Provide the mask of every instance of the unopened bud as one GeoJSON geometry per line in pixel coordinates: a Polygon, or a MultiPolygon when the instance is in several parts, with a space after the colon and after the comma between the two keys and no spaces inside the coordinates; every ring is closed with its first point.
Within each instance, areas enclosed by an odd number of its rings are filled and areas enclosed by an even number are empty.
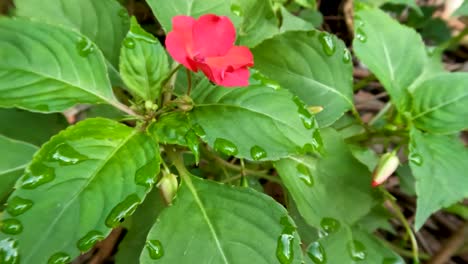
{"type": "Polygon", "coordinates": [[[378,164],[374,170],[373,175],[373,177],[372,186],[375,187],[381,184],[389,177],[394,173],[399,165],[399,160],[396,154],[396,151],[393,151],[389,153],[386,153],[380,157],[378,164]]]}
{"type": "Polygon", "coordinates": [[[324,108],[321,106],[309,106],[308,108],[311,113],[316,114],[317,114],[323,111],[324,108]]]}
{"type": "Polygon", "coordinates": [[[164,199],[167,203],[167,204],[171,204],[172,201],[177,192],[178,186],[177,176],[171,173],[164,173],[163,177],[160,180],[157,185],[159,188],[162,194],[164,199]]]}
{"type": "Polygon", "coordinates": [[[158,105],[150,101],[145,101],[145,108],[150,111],[154,111],[157,110],[158,106],[158,105]]]}

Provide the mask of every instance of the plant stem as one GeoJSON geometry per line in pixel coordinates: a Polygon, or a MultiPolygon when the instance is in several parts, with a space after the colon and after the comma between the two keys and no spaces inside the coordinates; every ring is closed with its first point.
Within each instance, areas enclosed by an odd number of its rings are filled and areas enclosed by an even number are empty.
{"type": "Polygon", "coordinates": [[[182,67],[182,65],[174,62],[172,71],[169,74],[167,79],[163,82],[163,86],[166,87],[166,91],[164,94],[162,105],[164,105],[171,100],[172,94],[174,87],[177,75],[178,70],[182,67]]]}
{"type": "Polygon", "coordinates": [[[191,73],[189,69],[186,69],[187,76],[188,82],[187,94],[189,97],[191,92],[192,86],[192,78],[191,73]]]}
{"type": "Polygon", "coordinates": [[[113,101],[109,102],[111,105],[120,110],[123,112],[127,113],[127,114],[132,116],[141,117],[141,116],[136,113],[131,109],[127,106],[117,101],[113,101]]]}
{"type": "Polygon", "coordinates": [[[190,172],[187,170],[184,164],[182,153],[178,153],[173,149],[169,147],[166,150],[167,155],[177,170],[180,176],[187,184],[192,185],[192,182],[190,178],[191,176],[190,172]]]}
{"type": "Polygon", "coordinates": [[[411,244],[412,248],[412,252],[413,262],[416,263],[420,263],[419,260],[419,253],[417,241],[413,232],[407,220],[401,211],[401,210],[396,202],[396,198],[393,197],[387,190],[383,189],[381,189],[384,193],[385,196],[392,206],[395,215],[400,221],[403,225],[409,237],[411,244]]]}
{"type": "MultiPolygon", "coordinates": [[[[234,164],[232,164],[218,157],[214,157],[215,161],[223,166],[228,168],[232,170],[240,172],[242,177],[242,171],[248,176],[252,176],[269,180],[270,181],[277,183],[282,184],[281,180],[279,178],[268,175],[259,171],[246,169],[234,164]]],[[[236,180],[231,178],[230,178],[232,180],[236,180]]],[[[230,179],[225,179],[228,180],[230,179]]]]}
{"type": "Polygon", "coordinates": [[[390,108],[391,108],[392,104],[389,102],[388,102],[368,124],[371,126],[374,124],[387,113],[390,108]]]}

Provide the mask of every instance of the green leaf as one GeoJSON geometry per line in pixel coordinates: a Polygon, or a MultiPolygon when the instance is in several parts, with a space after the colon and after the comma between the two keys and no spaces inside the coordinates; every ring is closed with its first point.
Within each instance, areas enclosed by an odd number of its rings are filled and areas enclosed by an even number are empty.
{"type": "Polygon", "coordinates": [[[233,264],[258,263],[301,263],[302,257],[299,238],[292,223],[285,209],[270,197],[247,188],[237,188],[195,178],[188,182],[183,182],[181,187],[172,206],[163,211],[148,236],[145,249],[142,254],[140,260],[142,264],[153,263],[193,263],[195,259],[197,263],[229,263],[233,264]]]}
{"type": "Polygon", "coordinates": [[[119,54],[122,41],[128,31],[129,23],[129,18],[126,10],[115,0],[51,0],[47,1],[37,0],[14,0],[16,8],[15,12],[16,16],[32,18],[54,24],[59,24],[79,31],[93,41],[100,48],[107,59],[114,67],[118,67],[119,54]]]}
{"type": "Polygon", "coordinates": [[[146,238],[151,228],[155,222],[159,214],[165,207],[164,201],[161,196],[159,188],[154,188],[147,196],[144,201],[130,218],[126,220],[123,225],[127,231],[123,239],[119,244],[118,250],[115,257],[116,264],[120,264],[139,263],[139,257],[144,248],[146,238]]]}
{"type": "Polygon", "coordinates": [[[179,15],[185,15],[197,18],[202,15],[207,14],[213,14],[227,16],[235,20],[239,21],[231,10],[230,0],[186,0],[182,1],[164,0],[147,0],[147,1],[158,21],[166,32],[172,31],[172,17],[179,15]]]}
{"type": "Polygon", "coordinates": [[[0,202],[3,202],[8,195],[13,189],[14,184],[17,178],[21,176],[28,163],[31,161],[33,154],[37,151],[37,147],[27,143],[11,139],[0,134],[0,156],[2,157],[0,160],[0,202]]]}
{"type": "Polygon", "coordinates": [[[268,77],[280,83],[282,87],[286,88],[301,98],[309,106],[324,106],[324,110],[316,116],[320,126],[329,126],[347,111],[353,108],[352,97],[352,68],[351,57],[343,42],[334,36],[324,32],[311,31],[309,32],[288,32],[265,41],[253,50],[256,68],[268,77]]]}
{"type": "Polygon", "coordinates": [[[22,263],[47,263],[61,256],[69,260],[92,248],[96,242],[105,238],[113,228],[119,225],[121,220],[131,215],[150,189],[159,171],[159,149],[155,141],[138,129],[134,129],[110,120],[96,118],[80,122],[55,136],[36,153],[24,176],[17,183],[17,188],[8,201],[6,212],[2,217],[2,234],[0,234],[0,245],[14,244],[13,248],[0,248],[0,262],[4,263],[9,255],[20,256],[22,263]],[[9,254],[5,255],[6,250],[9,254]]]}
{"type": "Polygon", "coordinates": [[[355,263],[362,263],[405,264],[404,260],[399,256],[386,247],[376,238],[372,235],[356,228],[348,228],[342,227],[333,233],[318,240],[309,245],[306,251],[309,257],[305,263],[328,263],[332,264],[355,263]],[[320,262],[319,259],[326,259],[326,261],[320,262]]]}
{"type": "Polygon", "coordinates": [[[414,91],[412,95],[413,99],[412,109],[413,119],[415,126],[423,130],[438,133],[453,133],[468,128],[468,109],[466,106],[468,103],[468,74],[459,72],[461,73],[447,73],[439,74],[421,83],[414,91]]]}
{"type": "Polygon", "coordinates": [[[228,155],[255,160],[275,160],[299,152],[315,150],[320,147],[320,136],[314,118],[304,107],[300,100],[296,99],[286,89],[275,89],[260,85],[252,85],[246,88],[229,89],[210,85],[207,80],[203,80],[194,90],[192,94],[195,105],[190,115],[193,122],[200,125],[207,136],[199,135],[205,141],[216,150],[228,155]]]}
{"type": "Polygon", "coordinates": [[[468,16],[468,1],[465,0],[460,6],[454,13],[453,15],[456,16],[468,16]]]}
{"type": "Polygon", "coordinates": [[[132,17],[131,22],[131,29],[124,40],[124,44],[121,51],[120,70],[122,77],[130,92],[143,99],[149,101],[154,101],[160,95],[162,88],[162,81],[166,78],[169,71],[169,62],[165,50],[156,38],[144,30],[138,23],[136,18],[132,17]]]}
{"type": "Polygon", "coordinates": [[[295,15],[290,13],[287,9],[282,6],[280,7],[281,17],[282,18],[281,23],[280,32],[282,33],[288,31],[300,31],[298,30],[304,31],[308,31],[314,29],[314,25],[303,19],[295,15]]]}
{"type": "Polygon", "coordinates": [[[417,32],[410,28],[401,25],[382,11],[376,8],[373,9],[365,8],[356,12],[356,17],[355,38],[353,42],[354,51],[358,58],[374,73],[390,95],[393,103],[397,106],[399,110],[406,110],[409,102],[408,90],[411,85],[423,72],[428,59],[423,41],[417,32]]]}
{"type": "Polygon", "coordinates": [[[117,104],[111,88],[107,73],[104,59],[101,53],[90,40],[75,32],[64,28],[22,19],[13,19],[0,17],[0,76],[0,107],[18,107],[34,111],[49,112],[55,112],[62,111],[78,103],[104,103],[117,104]]]}
{"type": "Polygon", "coordinates": [[[299,212],[312,227],[318,228],[333,224],[344,225],[342,224],[352,225],[369,213],[379,200],[379,193],[371,187],[371,175],[366,167],[356,160],[337,132],[331,129],[321,131],[325,146],[323,157],[319,158],[307,157],[292,157],[275,162],[275,166],[285,186],[297,205],[299,212]]]}
{"type": "Polygon", "coordinates": [[[417,206],[415,224],[415,229],[418,230],[430,215],[441,208],[450,206],[468,196],[468,181],[466,181],[466,173],[468,170],[468,150],[456,135],[450,136],[426,134],[415,129],[412,129],[410,135],[410,152],[409,157],[411,169],[416,180],[417,206]]]}
{"type": "Polygon", "coordinates": [[[423,14],[422,10],[421,9],[416,2],[416,0],[360,0],[358,1],[363,2],[373,6],[378,7],[388,3],[389,4],[396,4],[409,6],[411,8],[419,15],[422,16],[423,14]]]}
{"type": "Polygon", "coordinates": [[[13,109],[0,109],[0,120],[3,120],[0,124],[0,133],[10,138],[30,143],[37,146],[41,145],[51,137],[67,127],[68,123],[64,116],[61,114],[40,114],[12,108],[13,109]]]}

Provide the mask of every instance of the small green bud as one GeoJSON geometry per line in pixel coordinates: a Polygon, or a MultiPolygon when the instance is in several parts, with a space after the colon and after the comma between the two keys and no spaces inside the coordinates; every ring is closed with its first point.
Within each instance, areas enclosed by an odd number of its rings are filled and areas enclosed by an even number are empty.
{"type": "Polygon", "coordinates": [[[382,183],[389,177],[394,173],[399,165],[399,160],[396,154],[396,151],[393,151],[389,153],[386,153],[380,157],[378,164],[374,170],[373,174],[373,178],[372,185],[374,188],[382,183]]]}
{"type": "Polygon", "coordinates": [[[164,173],[163,177],[160,180],[157,185],[161,192],[165,201],[168,203],[166,204],[171,204],[173,199],[174,198],[176,194],[178,189],[178,185],[177,176],[171,173],[164,173]]]}

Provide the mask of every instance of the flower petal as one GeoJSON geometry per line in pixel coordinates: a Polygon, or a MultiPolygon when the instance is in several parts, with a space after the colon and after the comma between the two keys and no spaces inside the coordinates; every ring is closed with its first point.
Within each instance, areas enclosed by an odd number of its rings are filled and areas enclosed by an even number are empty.
{"type": "Polygon", "coordinates": [[[212,14],[208,14],[200,17],[195,23],[193,27],[193,32],[194,56],[199,54],[204,57],[223,56],[231,49],[234,44],[236,36],[235,27],[229,18],[224,16],[217,16],[212,14]]]}
{"type": "Polygon", "coordinates": [[[192,59],[193,42],[192,33],[193,26],[196,20],[191,17],[187,16],[176,16],[172,19],[173,31],[169,32],[166,38],[165,43],[167,49],[170,55],[178,62],[182,64],[186,67],[193,71],[197,71],[195,64],[192,59]]]}
{"type": "Polygon", "coordinates": [[[241,46],[233,46],[228,52],[225,56],[211,57],[206,59],[206,63],[211,67],[215,67],[220,69],[222,68],[226,68],[231,65],[235,70],[244,67],[250,67],[254,65],[252,52],[247,47],[241,46]]]}
{"type": "Polygon", "coordinates": [[[221,86],[230,87],[237,87],[248,86],[249,84],[249,78],[250,74],[249,70],[245,67],[244,68],[240,68],[232,71],[228,71],[224,72],[224,78],[218,82],[214,82],[221,86]]]}

